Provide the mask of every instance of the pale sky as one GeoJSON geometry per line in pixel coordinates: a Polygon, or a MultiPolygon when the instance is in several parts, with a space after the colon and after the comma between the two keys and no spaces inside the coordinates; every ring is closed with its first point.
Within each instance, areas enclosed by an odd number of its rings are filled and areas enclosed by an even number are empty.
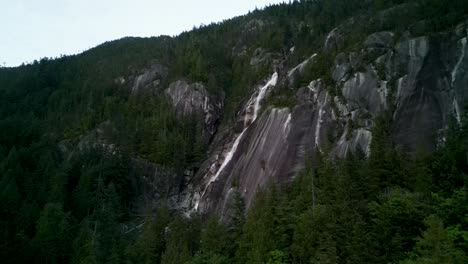
{"type": "Polygon", "coordinates": [[[44,57],[56,57],[62,54],[67,55],[76,54],[107,41],[129,36],[146,37],[164,35],[177,35],[183,31],[192,29],[194,25],[207,24],[245,14],[256,7],[261,8],[269,4],[282,2],[285,0],[0,0],[0,65],[15,66],[44,57]]]}

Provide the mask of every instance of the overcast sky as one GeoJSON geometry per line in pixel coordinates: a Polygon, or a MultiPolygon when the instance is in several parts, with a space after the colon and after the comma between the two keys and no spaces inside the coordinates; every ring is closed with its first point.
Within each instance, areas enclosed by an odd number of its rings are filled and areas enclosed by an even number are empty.
{"type": "Polygon", "coordinates": [[[0,0],[0,64],[8,66],[15,66],[44,57],[55,57],[63,54],[67,55],[81,52],[109,40],[118,39],[127,36],[139,36],[143,37],[163,35],[176,35],[185,30],[190,30],[194,25],[207,24],[247,13],[250,10],[263,7],[271,3],[280,3],[284,0],[0,0]]]}

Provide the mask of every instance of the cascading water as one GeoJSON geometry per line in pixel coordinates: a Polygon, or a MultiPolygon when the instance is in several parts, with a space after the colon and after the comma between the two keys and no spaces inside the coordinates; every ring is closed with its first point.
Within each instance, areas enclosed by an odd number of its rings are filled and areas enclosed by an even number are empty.
{"type": "Polygon", "coordinates": [[[288,78],[289,78],[293,77],[293,73],[294,75],[297,71],[302,72],[309,62],[314,59],[317,55],[316,53],[310,57],[305,60],[298,65],[292,69],[288,71],[288,78]]]}
{"type": "Polygon", "coordinates": [[[275,72],[270,79],[264,86],[260,88],[256,96],[257,97],[252,97],[247,105],[247,108],[251,107],[253,102],[253,115],[250,122],[244,122],[244,126],[243,130],[237,137],[228,153],[226,155],[223,162],[216,172],[211,178],[205,187],[201,195],[196,200],[192,211],[197,211],[199,206],[200,201],[204,196],[208,189],[211,184],[216,181],[219,176],[232,159],[242,139],[244,134],[247,130],[250,125],[257,119],[259,110],[261,109],[261,102],[265,96],[268,88],[276,86],[278,79],[278,74],[279,73],[275,72]]]}
{"type": "MultiPolygon", "coordinates": [[[[463,61],[465,57],[465,52],[467,41],[467,37],[466,37],[462,39],[458,42],[461,44],[461,53],[459,58],[451,73],[451,83],[452,87],[455,87],[455,83],[457,75],[458,71],[459,73],[459,68],[463,61]]],[[[453,106],[456,119],[459,124],[461,124],[461,118],[460,107],[455,97],[453,101],[453,106]]]]}
{"type": "Polygon", "coordinates": [[[317,148],[320,152],[322,152],[320,146],[320,133],[321,127],[323,120],[323,115],[325,112],[324,108],[326,103],[327,103],[328,97],[328,93],[326,93],[325,96],[325,98],[323,102],[318,101],[318,102],[320,106],[318,112],[318,118],[316,126],[315,135],[315,144],[317,148]]]}
{"type": "Polygon", "coordinates": [[[266,83],[266,85],[260,88],[258,95],[257,95],[254,107],[254,114],[251,123],[253,123],[256,119],[261,106],[260,107],[260,103],[264,97],[266,92],[269,87],[274,86],[276,85],[278,78],[278,74],[276,71],[272,76],[270,80],[266,83]]]}
{"type": "Polygon", "coordinates": [[[465,50],[467,42],[467,38],[466,37],[460,40],[461,46],[461,53],[458,61],[457,62],[457,63],[452,71],[451,76],[452,74],[452,88],[455,82],[456,76],[458,72],[459,68],[462,63],[465,56],[465,50]]]}

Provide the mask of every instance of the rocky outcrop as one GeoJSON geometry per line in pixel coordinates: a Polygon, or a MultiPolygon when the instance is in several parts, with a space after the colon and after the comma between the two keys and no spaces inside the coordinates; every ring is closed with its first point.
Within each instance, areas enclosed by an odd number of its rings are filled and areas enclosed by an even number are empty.
{"type": "MultiPolygon", "coordinates": [[[[233,57],[252,55],[247,60],[253,71],[274,67],[277,71],[271,77],[252,89],[250,98],[239,107],[235,121],[218,130],[219,121],[223,112],[223,96],[210,94],[203,84],[179,80],[172,83],[164,91],[180,118],[195,118],[203,132],[205,143],[209,144],[208,158],[193,172],[175,174],[169,169],[139,161],[134,164],[146,181],[145,198],[153,203],[166,199],[170,207],[190,213],[215,213],[225,218],[237,194],[243,198],[247,208],[251,206],[257,191],[271,184],[288,184],[303,167],[306,161],[320,154],[333,158],[344,158],[350,153],[360,152],[370,157],[374,119],[384,111],[391,112],[393,119],[392,135],[396,144],[412,151],[433,151],[442,139],[451,119],[460,122],[465,106],[468,102],[468,70],[467,23],[461,24],[454,30],[429,36],[412,36],[410,32],[399,32],[383,31],[370,34],[351,50],[343,48],[350,33],[349,25],[355,25],[358,21],[350,19],[349,24],[334,29],[324,38],[323,49],[304,57],[302,63],[286,68],[288,56],[294,56],[294,48],[289,55],[271,53],[260,47],[256,48],[246,47],[241,39],[233,49],[233,57]],[[327,76],[308,81],[309,85],[297,89],[298,77],[303,84],[307,64],[315,64],[321,53],[336,54],[327,76]],[[295,94],[289,107],[265,106],[270,96],[283,96],[278,89],[288,90],[287,95],[295,94]]],[[[168,71],[160,64],[140,72],[133,78],[114,80],[119,84],[132,83],[132,94],[148,91],[164,92],[160,86],[168,71]]],[[[261,23],[253,22],[249,35],[265,25],[261,23]]]]}
{"type": "Polygon", "coordinates": [[[396,82],[396,110],[394,114],[395,126],[394,138],[398,144],[408,146],[414,150],[432,151],[436,147],[435,142],[439,141],[438,137],[443,136],[443,131],[447,128],[451,118],[459,119],[462,113],[462,107],[468,103],[467,91],[468,80],[464,71],[468,66],[468,62],[464,55],[466,47],[463,43],[466,39],[466,35],[462,38],[454,36],[453,33],[446,33],[430,38],[426,37],[412,38],[403,41],[397,44],[396,50],[386,67],[394,70],[390,74],[399,77],[396,82]]]}
{"type": "Polygon", "coordinates": [[[199,83],[194,83],[190,84],[182,79],[171,84],[165,92],[170,99],[178,116],[183,117],[193,117],[201,124],[204,129],[204,136],[206,144],[216,132],[219,120],[222,114],[223,104],[223,96],[216,96],[210,95],[203,84],[199,83]]]}
{"type": "Polygon", "coordinates": [[[394,33],[386,31],[382,32],[380,32],[374,33],[368,36],[366,40],[364,41],[363,46],[365,48],[370,49],[368,48],[377,49],[387,49],[392,47],[394,43],[394,33]]]}
{"type": "Polygon", "coordinates": [[[294,175],[302,168],[307,153],[314,148],[313,144],[306,139],[314,135],[314,124],[319,121],[313,119],[313,105],[298,106],[292,113],[288,108],[273,108],[269,110],[256,122],[251,125],[244,134],[239,146],[228,164],[217,178],[205,187],[204,194],[200,193],[202,189],[198,190],[199,207],[198,212],[217,212],[223,216],[229,208],[232,201],[233,190],[239,192],[243,198],[247,207],[250,207],[258,190],[275,183],[286,183],[292,180],[294,175]]]}
{"type": "Polygon", "coordinates": [[[340,50],[343,45],[344,39],[342,33],[339,28],[335,28],[328,34],[325,40],[324,46],[324,50],[327,52],[335,52],[340,50]]]}
{"type": "MultiPolygon", "coordinates": [[[[411,37],[408,32],[396,41],[394,33],[388,31],[371,34],[362,43],[362,49],[346,53],[338,53],[330,73],[335,84],[325,84],[321,79],[311,80],[310,84],[297,90],[295,108],[271,108],[256,118],[248,117],[249,108],[262,89],[254,92],[251,99],[244,108],[239,119],[246,128],[239,134],[223,132],[216,135],[217,139],[209,158],[191,181],[191,189],[185,200],[186,209],[191,209],[202,213],[215,212],[224,217],[236,192],[243,197],[247,208],[251,205],[256,192],[271,183],[289,183],[304,165],[306,159],[318,153],[343,158],[350,152],[361,152],[369,157],[372,138],[373,120],[384,111],[393,111],[394,124],[393,135],[396,143],[414,151],[424,149],[431,151],[435,148],[438,136],[442,135],[452,117],[459,121],[462,111],[462,106],[468,103],[468,78],[466,74],[468,67],[466,25],[454,32],[443,33],[432,37],[411,37]],[[227,161],[220,166],[220,157],[228,157],[227,161]]],[[[291,86],[291,79],[301,73],[307,63],[314,63],[313,56],[279,76],[277,82],[291,86]]],[[[325,39],[324,52],[339,50],[343,35],[336,28],[325,39]]]]}
{"type": "Polygon", "coordinates": [[[301,75],[304,71],[307,65],[308,65],[313,62],[317,55],[318,54],[313,54],[313,55],[305,60],[295,67],[288,71],[287,76],[288,80],[288,84],[291,86],[294,86],[294,82],[296,81],[297,77],[301,75]]]}
{"type": "Polygon", "coordinates": [[[227,204],[219,201],[229,197],[223,197],[233,187],[235,181],[244,198],[248,208],[253,200],[257,188],[263,187],[271,181],[278,180],[280,176],[284,176],[282,180],[289,178],[287,172],[292,164],[286,164],[293,159],[288,159],[289,135],[291,127],[291,115],[289,109],[272,109],[268,114],[263,116],[261,120],[247,131],[237,151],[234,155],[231,161],[221,174],[218,181],[213,182],[210,186],[208,190],[210,194],[205,196],[200,210],[205,211],[211,211],[215,205],[217,210],[222,212],[227,204]],[[277,177],[275,180],[272,176],[277,177]]]}
{"type": "Polygon", "coordinates": [[[344,84],[342,90],[343,96],[346,100],[348,108],[352,111],[353,110],[362,108],[367,110],[374,115],[375,115],[384,110],[386,99],[386,89],[379,89],[386,84],[385,83],[381,83],[371,66],[367,66],[363,72],[357,72],[350,77],[344,84]]]}
{"type": "Polygon", "coordinates": [[[190,177],[191,175],[189,171],[182,175],[177,173],[174,169],[162,167],[158,165],[142,159],[133,159],[131,162],[131,173],[140,183],[136,192],[140,194],[137,198],[135,203],[139,205],[139,210],[143,212],[148,209],[153,210],[163,205],[176,210],[178,208],[178,204],[177,200],[180,193],[184,177],[190,177]]]}
{"type": "Polygon", "coordinates": [[[339,138],[335,152],[342,156],[346,153],[350,146],[358,147],[368,154],[371,135],[372,120],[384,110],[393,109],[394,116],[394,129],[393,134],[396,144],[404,146],[410,150],[433,151],[439,139],[444,133],[451,118],[459,119],[462,112],[460,105],[465,105],[468,101],[466,94],[468,83],[465,72],[468,62],[465,57],[466,45],[466,35],[460,34],[463,30],[458,29],[458,32],[449,32],[429,37],[422,36],[412,38],[408,32],[404,34],[402,38],[394,44],[394,35],[390,32],[380,32],[370,35],[363,43],[363,49],[358,52],[351,52],[347,54],[339,54],[336,59],[332,75],[342,93],[345,104],[338,104],[337,114],[343,116],[349,111],[352,115],[345,119],[340,119],[345,123],[343,135],[339,138]],[[364,58],[371,59],[368,63],[363,65],[364,58]],[[360,62],[353,65],[353,60],[360,62]]]}
{"type": "Polygon", "coordinates": [[[257,69],[264,66],[269,64],[272,62],[274,55],[271,53],[267,52],[261,48],[257,48],[254,52],[251,58],[249,63],[252,68],[257,69]]]}
{"type": "MultiPolygon", "coordinates": [[[[159,64],[153,64],[150,68],[142,70],[139,75],[133,78],[133,83],[131,89],[131,94],[134,95],[144,92],[156,93],[161,87],[161,82],[166,78],[168,73],[168,69],[164,66],[159,64]]],[[[125,84],[125,79],[120,78],[119,81],[121,84],[125,84]]]]}
{"type": "MultiPolygon", "coordinates": [[[[225,142],[211,153],[210,158],[202,166],[192,182],[192,196],[184,197],[191,201],[186,203],[188,212],[195,210],[202,213],[211,212],[217,212],[223,217],[229,209],[234,193],[240,193],[244,200],[247,207],[251,206],[256,192],[269,184],[290,182],[298,172],[303,168],[306,158],[329,145],[327,137],[330,130],[333,130],[331,106],[328,93],[319,82],[313,82],[310,87],[302,88],[297,95],[299,103],[294,109],[282,108],[272,108],[264,112],[258,119],[256,114],[259,110],[259,103],[272,87],[276,85],[278,77],[275,73],[270,80],[256,92],[244,107],[243,117],[238,120],[246,127],[240,134],[231,136],[232,140],[225,142]]],[[[227,134],[221,133],[220,137],[226,138],[227,134]]]]}
{"type": "Polygon", "coordinates": [[[116,134],[117,131],[113,123],[109,121],[105,121],[97,126],[95,129],[91,130],[87,133],[76,138],[69,139],[61,141],[58,146],[63,155],[64,159],[69,161],[75,157],[91,151],[100,151],[108,155],[118,155],[119,151],[116,146],[109,138],[116,134]]]}

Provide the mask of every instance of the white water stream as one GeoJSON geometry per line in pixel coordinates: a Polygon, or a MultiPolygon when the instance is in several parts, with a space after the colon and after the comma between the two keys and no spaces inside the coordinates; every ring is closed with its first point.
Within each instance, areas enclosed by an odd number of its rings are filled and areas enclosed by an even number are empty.
{"type": "MultiPolygon", "coordinates": [[[[455,83],[457,74],[459,70],[459,68],[463,61],[465,57],[465,52],[467,41],[467,37],[464,38],[460,40],[461,46],[461,53],[458,61],[451,73],[452,77],[452,88],[454,88],[455,83]]],[[[461,122],[461,118],[460,109],[457,101],[455,97],[454,100],[453,104],[456,118],[458,123],[460,124],[461,122]]]]}
{"type": "Polygon", "coordinates": [[[320,152],[322,152],[320,146],[320,133],[321,127],[323,120],[323,115],[325,112],[324,108],[326,103],[327,103],[328,97],[328,93],[326,93],[325,96],[323,103],[318,102],[320,105],[318,112],[318,119],[316,124],[315,135],[315,144],[317,148],[320,152]]]}
{"type": "Polygon", "coordinates": [[[247,108],[251,106],[251,103],[254,99],[254,109],[252,118],[250,122],[244,122],[244,129],[237,137],[228,153],[226,155],[223,162],[216,172],[211,178],[204,189],[202,193],[197,200],[193,208],[193,212],[198,210],[200,200],[203,198],[208,188],[212,183],[216,181],[219,176],[232,159],[242,139],[244,134],[247,130],[250,125],[257,119],[259,110],[261,109],[261,102],[265,96],[268,88],[276,86],[278,79],[278,74],[279,73],[275,72],[270,79],[264,86],[260,88],[256,96],[257,97],[252,98],[247,105],[247,108]]]}
{"type": "Polygon", "coordinates": [[[465,50],[467,42],[467,37],[464,38],[460,40],[461,46],[461,53],[459,59],[457,63],[452,71],[451,76],[452,74],[452,87],[455,81],[456,75],[458,71],[460,66],[462,63],[465,56],[465,50]]]}

